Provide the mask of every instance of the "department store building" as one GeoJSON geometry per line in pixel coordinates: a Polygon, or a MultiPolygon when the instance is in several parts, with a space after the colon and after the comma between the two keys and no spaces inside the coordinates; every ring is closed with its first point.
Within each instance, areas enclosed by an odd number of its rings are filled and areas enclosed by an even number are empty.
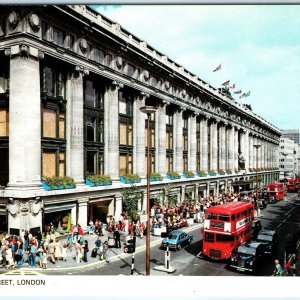
{"type": "Polygon", "coordinates": [[[90,219],[100,218],[104,220],[107,215],[119,216],[122,211],[122,189],[128,185],[119,181],[122,174],[137,174],[143,179],[137,184],[144,192],[144,198],[139,204],[140,211],[146,211],[146,155],[147,117],[139,108],[149,104],[157,108],[150,121],[150,148],[151,172],[161,173],[163,181],[151,182],[151,202],[156,199],[164,186],[170,185],[179,202],[183,202],[188,192],[195,198],[244,189],[246,182],[254,181],[257,173],[263,184],[279,179],[278,150],[280,130],[223,91],[210,85],[129,32],[120,25],[84,5],[69,5],[63,6],[45,5],[41,6],[2,6],[0,16],[0,136],[0,223],[1,229],[16,233],[21,229],[37,229],[67,214],[71,214],[73,222],[86,226],[90,219]],[[41,184],[43,177],[70,176],[76,183],[76,188],[46,191],[41,184]],[[86,177],[91,174],[103,174],[111,176],[112,185],[93,187],[86,184],[86,177]],[[171,180],[166,178],[166,173],[174,170],[181,175],[181,179],[171,180]],[[189,179],[183,175],[189,170],[196,175],[189,179]],[[244,167],[238,163],[241,155],[244,159],[244,167]],[[254,145],[262,145],[256,152],[254,145]],[[203,171],[207,173],[204,177],[199,174],[203,171]]]}

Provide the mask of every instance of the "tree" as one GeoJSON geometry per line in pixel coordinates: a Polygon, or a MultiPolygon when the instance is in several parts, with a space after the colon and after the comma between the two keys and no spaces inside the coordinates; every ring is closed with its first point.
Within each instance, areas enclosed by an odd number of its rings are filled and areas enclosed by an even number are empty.
{"type": "Polygon", "coordinates": [[[164,204],[167,203],[169,207],[174,208],[176,206],[177,202],[177,194],[172,193],[173,188],[174,190],[174,185],[170,184],[168,184],[163,188],[162,199],[163,197],[163,202],[164,204]]]}
{"type": "Polygon", "coordinates": [[[129,185],[131,186],[125,188],[122,190],[123,202],[122,206],[123,208],[123,212],[126,212],[127,214],[131,219],[132,220],[136,220],[138,217],[138,204],[139,200],[141,200],[143,196],[142,192],[140,188],[134,184],[129,185]]]}

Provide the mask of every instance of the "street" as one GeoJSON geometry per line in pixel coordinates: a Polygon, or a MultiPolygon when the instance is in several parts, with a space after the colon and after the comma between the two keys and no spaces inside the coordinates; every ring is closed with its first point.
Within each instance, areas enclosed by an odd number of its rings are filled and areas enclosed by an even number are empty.
{"type": "MultiPolygon", "coordinates": [[[[177,270],[173,273],[168,274],[164,272],[153,270],[155,266],[164,264],[165,254],[164,250],[159,249],[159,245],[155,245],[151,249],[150,257],[151,263],[150,267],[151,275],[158,276],[162,275],[175,276],[181,275],[188,276],[247,276],[247,273],[239,273],[231,270],[226,267],[226,262],[210,261],[196,257],[201,248],[201,233],[199,227],[189,232],[193,237],[192,243],[179,251],[170,251],[171,255],[171,266],[177,270]]],[[[300,208],[294,205],[291,199],[296,194],[288,194],[287,199],[274,204],[269,204],[266,209],[262,210],[260,218],[264,229],[278,230],[279,243],[276,251],[276,255],[266,255],[260,268],[257,275],[264,276],[271,276],[274,268],[274,259],[278,257],[282,265],[284,258],[284,251],[288,232],[292,234],[298,229],[298,225],[300,221],[300,215],[299,217],[300,208]]],[[[128,254],[121,258],[114,260],[109,263],[106,263],[89,268],[70,270],[66,274],[65,270],[57,270],[53,271],[47,270],[36,270],[37,273],[42,273],[48,275],[131,275],[132,254],[128,254]]],[[[145,275],[145,250],[143,249],[135,253],[134,266],[134,276],[145,275]]]]}

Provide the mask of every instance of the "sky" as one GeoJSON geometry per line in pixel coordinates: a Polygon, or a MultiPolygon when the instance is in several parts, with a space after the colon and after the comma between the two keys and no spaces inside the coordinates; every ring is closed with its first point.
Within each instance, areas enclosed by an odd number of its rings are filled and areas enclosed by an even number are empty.
{"type": "Polygon", "coordinates": [[[299,103],[300,87],[300,39],[299,35],[300,21],[300,5],[260,5],[256,4],[248,5],[206,5],[202,4],[194,5],[143,5],[93,5],[92,7],[133,34],[189,71],[216,88],[221,87],[223,82],[230,80],[230,85],[235,84],[236,88],[230,90],[236,101],[245,104],[250,104],[254,113],[259,115],[280,129],[300,129],[300,123],[299,119],[300,113],[299,103]],[[242,90],[242,94],[250,91],[250,96],[241,98],[232,92],[242,90]],[[212,71],[221,64],[220,71],[212,71]]]}

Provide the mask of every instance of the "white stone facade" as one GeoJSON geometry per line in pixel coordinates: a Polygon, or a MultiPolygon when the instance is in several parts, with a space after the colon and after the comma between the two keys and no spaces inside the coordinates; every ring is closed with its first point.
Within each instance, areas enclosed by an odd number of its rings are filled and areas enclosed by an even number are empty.
{"type": "MultiPolygon", "coordinates": [[[[3,138],[2,148],[8,140],[9,179],[0,195],[0,203],[8,207],[8,230],[42,227],[46,215],[56,211],[70,212],[73,222],[86,226],[90,218],[96,218],[92,208],[96,205],[102,214],[119,216],[122,211],[122,190],[126,185],[120,182],[120,169],[124,163],[120,158],[121,152],[126,154],[126,163],[132,164],[132,172],[137,174],[143,179],[137,185],[146,192],[146,158],[145,116],[139,109],[148,102],[157,107],[154,119],[153,151],[155,171],[165,176],[168,169],[166,155],[171,156],[173,163],[172,169],[182,175],[185,168],[196,175],[192,178],[183,177],[173,181],[165,178],[160,182],[151,183],[151,199],[160,194],[165,185],[171,183],[180,203],[184,201],[186,191],[192,188],[194,197],[233,190],[234,180],[249,179],[255,176],[256,160],[255,144],[260,144],[258,156],[259,173],[265,183],[278,179],[278,149],[280,133],[279,129],[197,77],[137,39],[109,20],[84,5],[51,7],[51,12],[45,7],[32,7],[36,22],[30,22],[30,18],[20,18],[28,11],[20,7],[4,7],[0,13],[8,23],[0,31],[0,69],[0,104],[9,103],[9,134],[3,138]],[[55,75],[56,87],[64,92],[57,97],[47,97],[60,107],[58,113],[65,113],[64,137],[55,136],[51,139],[41,138],[44,118],[41,110],[44,90],[49,78],[45,74],[52,65],[58,69],[63,64],[62,74],[55,75]],[[44,191],[41,185],[43,170],[42,156],[46,148],[53,151],[55,145],[57,153],[57,170],[65,169],[65,175],[72,177],[77,185],[75,189],[44,191]],[[98,135],[92,145],[87,139],[87,120],[84,94],[87,88],[87,80],[94,80],[93,90],[101,91],[97,101],[103,96],[103,142],[98,135]],[[85,184],[87,173],[87,152],[88,148],[100,150],[94,160],[99,172],[111,176],[112,186],[90,187],[85,184]],[[119,91],[124,91],[128,101],[132,103],[132,116],[121,116],[119,109],[119,91]],[[167,108],[172,108],[172,144],[167,152],[166,113],[167,108]],[[121,133],[120,124],[121,117],[128,121],[126,130],[121,133]],[[93,34],[82,34],[83,22],[93,34]],[[201,171],[207,172],[216,171],[217,175],[200,176],[201,171]],[[110,40],[100,33],[103,28],[109,31],[110,40]],[[120,140],[128,135],[126,146],[120,144],[120,140]],[[185,149],[184,129],[188,132],[187,145],[185,149]],[[22,35],[22,42],[14,36],[15,32],[22,35]],[[103,171],[99,166],[103,154],[103,171]],[[5,94],[9,80],[9,95],[5,94]],[[13,9],[16,13],[7,18],[13,9]],[[186,118],[188,127],[183,129],[186,118]],[[81,14],[81,19],[77,19],[77,13],[81,14]],[[243,155],[244,165],[239,159],[243,155]],[[4,70],[10,70],[7,76],[4,70]]],[[[93,119],[102,114],[92,108],[90,126],[101,126],[93,119]]],[[[145,198],[139,205],[142,211],[146,209],[145,198]]]]}

